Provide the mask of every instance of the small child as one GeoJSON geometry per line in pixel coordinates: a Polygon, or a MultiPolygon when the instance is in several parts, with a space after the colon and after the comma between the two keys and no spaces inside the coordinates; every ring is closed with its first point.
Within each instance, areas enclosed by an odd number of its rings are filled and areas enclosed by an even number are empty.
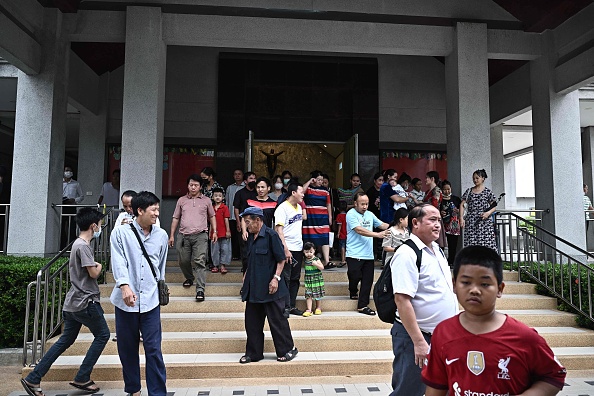
{"type": "Polygon", "coordinates": [[[335,221],[337,225],[338,244],[341,256],[341,261],[338,265],[339,269],[346,265],[346,240],[347,236],[346,219],[346,214],[347,202],[339,202],[339,208],[340,212],[337,216],[335,221]]]}
{"type": "Polygon", "coordinates": [[[303,314],[304,317],[308,317],[312,315],[312,299],[316,299],[316,304],[315,315],[321,315],[321,298],[324,297],[325,293],[324,281],[322,271],[324,267],[320,259],[316,255],[316,246],[311,242],[306,242],[303,247],[305,268],[305,276],[304,280],[305,288],[305,294],[307,309],[303,314]]]}
{"type": "Polygon", "coordinates": [[[227,206],[223,203],[224,195],[223,189],[215,187],[212,192],[212,198],[214,202],[215,217],[217,225],[217,234],[218,238],[217,242],[211,242],[211,253],[213,265],[211,272],[215,273],[220,271],[221,274],[226,274],[228,271],[225,265],[229,265],[231,260],[231,235],[229,223],[230,212],[227,206]]]}
{"type": "Polygon", "coordinates": [[[544,339],[533,329],[510,317],[495,310],[496,299],[501,297],[504,287],[501,257],[490,248],[479,246],[469,246],[459,252],[454,263],[454,292],[465,311],[440,323],[433,332],[427,363],[422,372],[423,382],[427,385],[426,396],[445,396],[448,392],[452,395],[481,394],[554,396],[563,388],[566,372],[544,339]]]}
{"type": "Polygon", "coordinates": [[[385,256],[382,265],[382,270],[384,266],[389,264],[397,248],[401,246],[406,240],[410,238],[410,233],[408,227],[408,211],[402,207],[396,210],[394,216],[394,220],[390,223],[389,232],[383,239],[382,246],[385,256]]]}

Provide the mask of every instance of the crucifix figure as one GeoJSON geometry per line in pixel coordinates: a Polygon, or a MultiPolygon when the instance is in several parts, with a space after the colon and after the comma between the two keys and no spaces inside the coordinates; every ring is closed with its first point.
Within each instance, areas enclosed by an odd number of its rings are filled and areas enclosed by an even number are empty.
{"type": "Polygon", "coordinates": [[[270,153],[267,153],[262,150],[260,150],[266,157],[267,169],[269,177],[269,178],[273,178],[275,174],[277,166],[277,160],[280,155],[284,153],[284,151],[275,154],[274,149],[270,149],[270,153]]]}

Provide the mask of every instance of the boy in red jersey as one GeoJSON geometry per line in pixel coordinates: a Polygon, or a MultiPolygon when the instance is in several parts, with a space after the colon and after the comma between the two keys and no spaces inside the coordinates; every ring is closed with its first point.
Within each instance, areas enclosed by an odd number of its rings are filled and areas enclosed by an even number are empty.
{"type": "Polygon", "coordinates": [[[468,246],[457,255],[454,264],[454,291],[465,311],[440,323],[433,333],[427,363],[422,372],[423,382],[427,385],[426,396],[444,396],[448,393],[453,396],[476,395],[504,396],[517,395],[553,396],[563,388],[566,372],[544,339],[533,329],[495,310],[496,299],[501,297],[504,288],[501,257],[494,250],[480,246],[468,246]]]}

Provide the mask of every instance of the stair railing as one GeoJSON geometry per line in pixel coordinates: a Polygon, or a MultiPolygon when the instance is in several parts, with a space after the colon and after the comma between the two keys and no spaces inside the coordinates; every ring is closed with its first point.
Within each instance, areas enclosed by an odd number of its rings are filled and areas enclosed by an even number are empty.
{"type": "Polygon", "coordinates": [[[515,213],[506,211],[496,214],[496,225],[499,233],[498,240],[503,259],[511,264],[511,269],[518,272],[518,281],[522,281],[524,275],[547,290],[549,294],[559,299],[583,316],[594,322],[593,307],[594,269],[586,262],[594,259],[594,255],[566,240],[548,231],[535,221],[521,217],[515,213]],[[509,229],[512,224],[515,229],[509,229]]]}
{"type": "Polygon", "coordinates": [[[7,248],[8,230],[9,220],[10,204],[0,204],[0,225],[2,233],[2,237],[0,239],[0,254],[6,255],[7,248]]]}
{"type": "MultiPolygon", "coordinates": [[[[27,289],[23,343],[23,366],[34,365],[45,355],[47,340],[57,334],[63,322],[62,310],[66,294],[70,287],[68,260],[71,248],[75,240],[73,240],[40,269],[36,276],[36,280],[29,283],[27,289]],[[29,332],[32,322],[32,332],[30,337],[29,332]],[[33,316],[30,315],[33,308],[33,316]]],[[[103,208],[105,215],[103,219],[101,238],[92,240],[95,260],[103,263],[102,274],[103,282],[105,283],[105,272],[109,264],[109,238],[115,222],[115,217],[120,213],[109,208],[103,208]]]]}

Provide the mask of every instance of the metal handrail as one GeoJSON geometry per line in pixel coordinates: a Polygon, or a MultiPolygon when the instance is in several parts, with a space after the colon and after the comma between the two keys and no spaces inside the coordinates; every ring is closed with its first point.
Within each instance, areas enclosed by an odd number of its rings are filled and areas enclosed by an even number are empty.
{"type": "Polygon", "coordinates": [[[4,208],[4,210],[0,212],[0,218],[3,218],[3,222],[4,224],[2,228],[3,232],[2,237],[0,241],[0,254],[6,255],[7,250],[8,230],[9,220],[10,204],[0,204],[0,208],[4,208]]]}
{"type": "MultiPolygon", "coordinates": [[[[39,348],[39,360],[45,355],[46,341],[55,334],[63,323],[62,310],[64,300],[66,293],[64,289],[69,283],[68,259],[52,272],[52,266],[60,260],[68,256],[74,241],[72,241],[39,270],[36,276],[36,280],[28,284],[25,311],[25,321],[23,341],[23,366],[34,365],[38,360],[37,356],[39,348]],[[29,342],[29,323],[31,315],[31,311],[33,288],[35,288],[33,327],[32,338],[29,342]],[[30,346],[31,356],[29,361],[28,349],[30,346]]],[[[115,221],[113,217],[120,213],[104,207],[106,216],[102,225],[102,233],[99,240],[93,239],[95,256],[96,260],[104,263],[102,270],[104,282],[106,268],[109,264],[109,237],[115,221]]],[[[88,206],[97,207],[97,205],[85,205],[88,206]]]]}
{"type": "MultiPolygon", "coordinates": [[[[565,303],[578,313],[594,322],[593,312],[594,308],[592,292],[594,280],[594,269],[587,264],[587,258],[594,258],[592,254],[570,242],[556,235],[530,220],[519,216],[515,213],[501,213],[502,220],[495,223],[504,227],[515,222],[515,231],[519,241],[514,245],[511,241],[506,245],[512,248],[508,253],[509,259],[503,258],[511,263],[511,270],[518,270],[518,281],[522,281],[522,274],[543,287],[552,295],[565,303]],[[563,250],[558,245],[564,245],[563,250]],[[520,244],[519,236],[523,240],[520,244]]],[[[513,236],[510,232],[509,237],[513,236]]]]}

